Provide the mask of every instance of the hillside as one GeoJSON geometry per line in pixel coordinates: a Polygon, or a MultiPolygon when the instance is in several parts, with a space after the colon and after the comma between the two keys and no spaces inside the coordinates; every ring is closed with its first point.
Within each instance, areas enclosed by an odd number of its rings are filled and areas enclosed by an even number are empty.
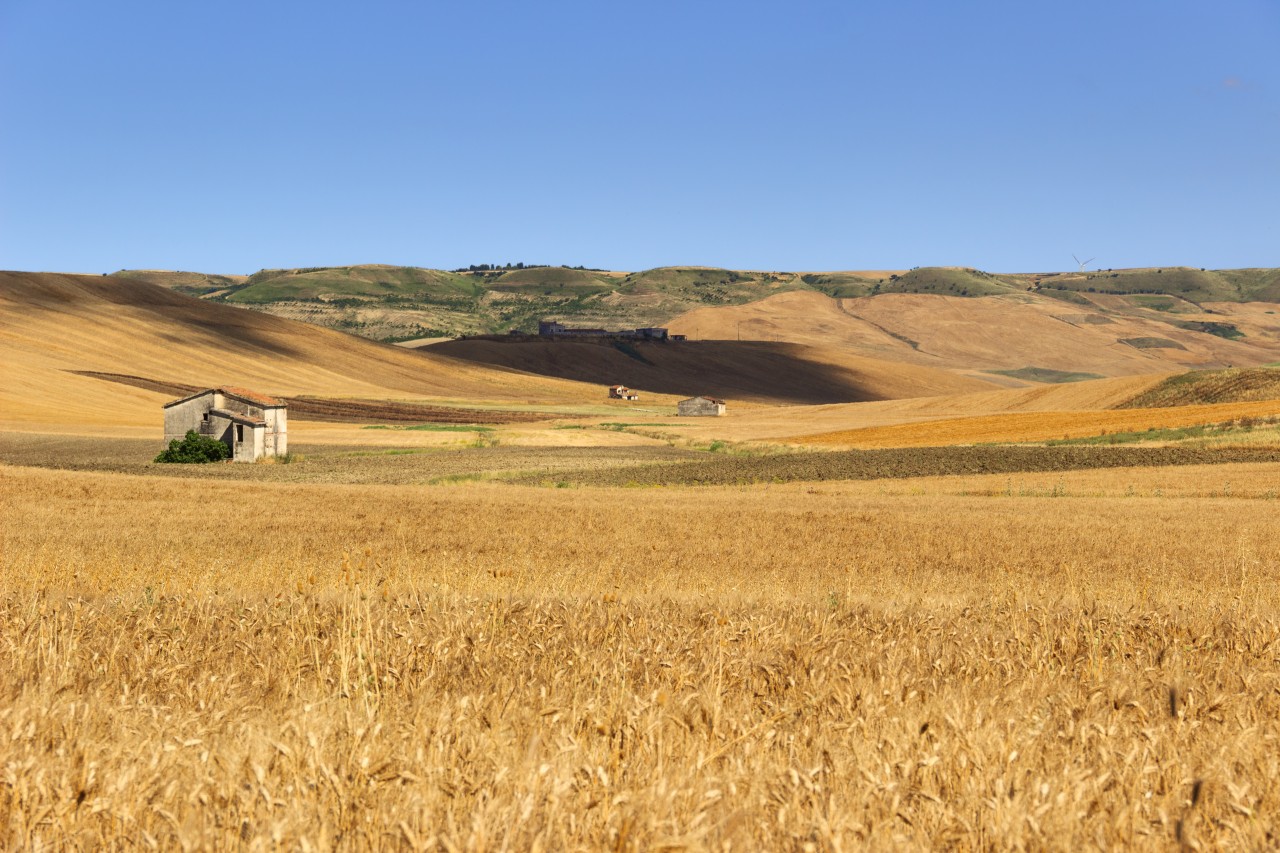
{"type": "Polygon", "coordinates": [[[241,385],[274,395],[433,401],[447,404],[572,405],[599,401],[599,388],[471,364],[434,353],[419,353],[233,306],[192,298],[153,284],[110,277],[0,272],[0,360],[6,381],[0,386],[0,413],[9,426],[76,423],[89,430],[105,430],[120,425],[156,425],[159,404],[171,395],[82,375],[76,371],[128,375],[170,385],[241,385]]]}
{"type": "MultiPolygon", "coordinates": [[[[1248,313],[1257,333],[1277,324],[1266,306],[1280,302],[1280,269],[1200,270],[1188,268],[1155,268],[1074,273],[991,273],[967,267],[924,267],[907,270],[804,272],[746,271],[707,267],[665,267],[629,273],[551,266],[450,271],[375,265],[263,270],[246,277],[122,270],[114,275],[160,284],[182,292],[386,341],[532,330],[540,318],[557,318],[572,325],[618,328],[669,324],[699,308],[735,308],[792,292],[819,295],[841,300],[927,295],[966,300],[997,298],[1015,305],[1031,302],[1073,308],[1090,323],[1105,324],[1116,318],[1134,318],[1160,324],[1143,334],[1128,335],[1137,348],[1160,349],[1168,338],[1185,345],[1181,338],[1164,334],[1169,328],[1238,341],[1252,334],[1234,318],[1248,313]]],[[[1054,369],[1075,373],[1079,366],[1053,368],[1034,359],[996,369],[1054,369]]],[[[1187,366],[1225,366],[1230,360],[1186,358],[1177,363],[1187,366]]],[[[909,342],[922,337],[913,330],[893,330],[909,342]]]]}
{"type": "Polygon", "coordinates": [[[382,265],[259,271],[246,279],[243,285],[226,295],[224,301],[246,304],[261,304],[282,301],[305,300],[331,301],[344,298],[403,298],[445,303],[476,298],[483,289],[469,277],[443,271],[382,265]]]}
{"type": "Polygon", "coordinates": [[[1048,292],[1089,293],[1131,295],[1138,294],[1167,294],[1195,303],[1228,302],[1280,302],[1280,269],[1207,270],[1184,267],[1093,270],[1089,272],[1009,276],[1010,280],[1048,292]]]}
{"type": "Polygon", "coordinates": [[[219,298],[245,285],[249,277],[245,275],[221,275],[192,272],[157,270],[132,270],[115,274],[139,281],[166,287],[186,295],[207,298],[219,298]]]}
{"type": "Polygon", "coordinates": [[[692,341],[681,343],[644,342],[530,341],[515,342],[472,339],[437,343],[422,349],[472,362],[603,385],[622,384],[643,392],[688,396],[700,394],[768,404],[815,404],[856,402],[961,393],[992,388],[991,384],[935,367],[926,367],[862,357],[840,347],[754,341],[692,341]]]}
{"type": "Polygon", "coordinates": [[[1125,402],[1120,408],[1157,408],[1274,400],[1280,400],[1280,368],[1233,369],[1217,371],[1194,371],[1170,377],[1159,384],[1125,402]]]}
{"type": "Polygon", "coordinates": [[[1004,384],[1177,372],[1193,369],[1256,366],[1280,360],[1280,319],[1274,314],[1239,306],[1239,312],[1227,313],[1232,305],[1218,305],[1212,314],[1192,305],[1186,313],[1172,314],[1134,304],[1089,304],[1089,308],[1023,291],[976,298],[958,298],[941,295],[882,293],[875,296],[835,299],[813,292],[790,292],[740,306],[697,308],[670,321],[670,330],[694,339],[763,340],[844,347],[863,356],[965,372],[1004,384]],[[1229,325],[1237,333],[1231,337],[1200,330],[1203,324],[1229,325]]]}

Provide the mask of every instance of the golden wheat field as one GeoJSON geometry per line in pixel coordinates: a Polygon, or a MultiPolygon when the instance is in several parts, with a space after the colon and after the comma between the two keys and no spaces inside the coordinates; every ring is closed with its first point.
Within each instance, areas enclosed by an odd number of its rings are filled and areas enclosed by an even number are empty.
{"type": "Polygon", "coordinates": [[[477,483],[432,487],[227,481],[0,467],[6,509],[0,631],[0,817],[9,849],[759,850],[1184,848],[1265,849],[1280,845],[1280,563],[1280,476],[1273,465],[1257,464],[726,488],[556,489],[477,483]]]}

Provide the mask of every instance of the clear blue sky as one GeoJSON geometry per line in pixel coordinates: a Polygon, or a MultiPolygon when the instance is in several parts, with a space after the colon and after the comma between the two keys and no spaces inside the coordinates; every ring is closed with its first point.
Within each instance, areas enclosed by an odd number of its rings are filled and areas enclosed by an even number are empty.
{"type": "Polygon", "coordinates": [[[0,0],[0,268],[101,272],[144,267],[239,273],[270,267],[381,263],[442,267],[523,261],[631,269],[683,263],[780,270],[864,269],[956,264],[1002,272],[1070,269],[1072,252],[1106,267],[1183,264],[1209,268],[1280,265],[1280,4],[1274,0],[1075,2],[600,2],[381,2],[0,0]]]}

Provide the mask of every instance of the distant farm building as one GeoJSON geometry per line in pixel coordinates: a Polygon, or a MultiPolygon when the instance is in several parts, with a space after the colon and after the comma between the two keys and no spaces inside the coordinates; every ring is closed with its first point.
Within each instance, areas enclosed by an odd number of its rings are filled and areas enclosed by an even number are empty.
{"type": "Polygon", "coordinates": [[[677,402],[678,416],[723,416],[726,412],[726,405],[724,401],[714,398],[702,396],[698,396],[677,402]]]}
{"type": "Polygon", "coordinates": [[[664,341],[669,339],[668,329],[659,327],[640,328],[628,330],[612,331],[595,328],[577,328],[567,327],[557,321],[549,320],[540,320],[538,333],[540,337],[549,338],[567,337],[574,338],[616,338],[646,340],[660,340],[664,341]]]}
{"type": "Polygon", "coordinates": [[[609,388],[609,399],[638,400],[639,395],[625,386],[621,385],[614,385],[609,388]]]}
{"type": "Polygon", "coordinates": [[[204,391],[164,404],[165,441],[182,440],[189,431],[220,440],[230,448],[232,461],[253,462],[265,456],[284,456],[287,452],[287,425],[286,404],[281,400],[241,388],[223,387],[204,391]]]}

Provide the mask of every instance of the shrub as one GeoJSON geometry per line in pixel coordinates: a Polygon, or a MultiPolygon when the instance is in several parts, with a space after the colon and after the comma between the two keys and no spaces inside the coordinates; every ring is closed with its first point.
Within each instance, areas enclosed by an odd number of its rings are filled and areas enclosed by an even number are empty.
{"type": "Polygon", "coordinates": [[[175,439],[170,442],[169,447],[158,455],[154,461],[158,463],[204,463],[221,461],[229,458],[231,454],[230,449],[222,441],[206,436],[200,435],[194,431],[188,431],[181,441],[175,439]]]}

